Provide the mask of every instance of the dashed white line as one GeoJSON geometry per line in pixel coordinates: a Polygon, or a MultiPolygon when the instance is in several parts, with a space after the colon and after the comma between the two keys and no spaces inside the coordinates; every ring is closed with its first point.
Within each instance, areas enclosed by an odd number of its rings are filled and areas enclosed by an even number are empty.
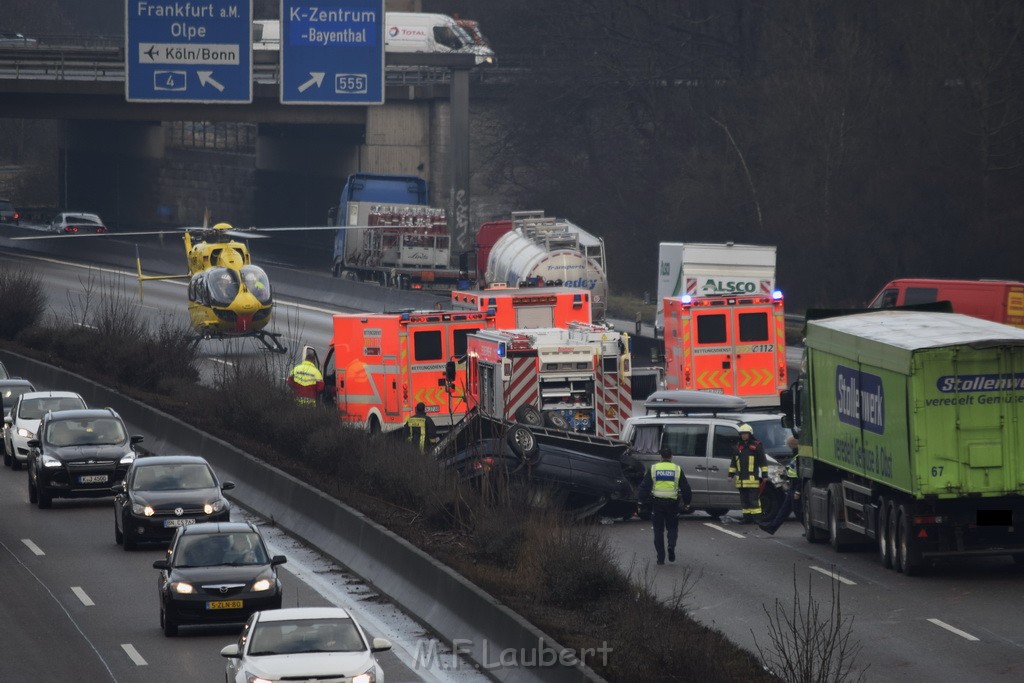
{"type": "Polygon", "coordinates": [[[209,357],[211,358],[207,358],[212,362],[220,363],[228,366],[232,366],[236,365],[232,362],[221,359],[209,357]]]}
{"type": "Polygon", "coordinates": [[[76,595],[85,606],[94,606],[94,602],[89,597],[81,587],[71,587],[72,592],[76,595]]]}
{"type": "Polygon", "coordinates": [[[712,523],[704,523],[704,525],[711,528],[734,537],[742,539],[746,538],[744,535],[728,530],[719,525],[712,523]]]}
{"type": "Polygon", "coordinates": [[[45,555],[45,552],[29,539],[21,539],[23,544],[27,546],[35,555],[40,556],[45,555]]]}
{"type": "Polygon", "coordinates": [[[952,626],[936,618],[929,618],[928,621],[965,639],[971,641],[979,641],[979,639],[968,633],[952,626]]]}
{"type": "Polygon", "coordinates": [[[856,585],[856,583],[843,577],[837,573],[815,566],[810,566],[810,569],[817,571],[831,578],[847,585],[856,585]]]}
{"type": "Polygon", "coordinates": [[[121,646],[131,660],[138,666],[146,666],[148,665],[147,661],[143,658],[133,645],[129,644],[121,644],[121,646]]]}

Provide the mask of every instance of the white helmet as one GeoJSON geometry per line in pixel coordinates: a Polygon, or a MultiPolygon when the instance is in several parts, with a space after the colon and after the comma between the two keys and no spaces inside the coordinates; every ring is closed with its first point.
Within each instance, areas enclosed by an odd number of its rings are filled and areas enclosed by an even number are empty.
{"type": "Polygon", "coordinates": [[[749,424],[743,423],[738,428],[738,432],[741,434],[745,432],[753,435],[753,428],[749,424]]]}

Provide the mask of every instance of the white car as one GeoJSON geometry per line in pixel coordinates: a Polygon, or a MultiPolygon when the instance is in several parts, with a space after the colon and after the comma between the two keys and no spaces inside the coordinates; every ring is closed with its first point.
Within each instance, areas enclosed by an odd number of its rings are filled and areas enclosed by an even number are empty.
{"type": "Polygon", "coordinates": [[[87,408],[86,403],[78,393],[64,391],[42,391],[23,393],[12,406],[9,415],[5,417],[4,436],[4,464],[20,471],[23,464],[27,463],[29,455],[28,440],[35,438],[42,418],[49,411],[87,408]]]}
{"type": "Polygon", "coordinates": [[[56,215],[50,222],[50,229],[61,234],[73,234],[106,233],[108,229],[98,215],[93,213],[71,212],[64,212],[56,215]]]}
{"type": "Polygon", "coordinates": [[[342,680],[354,683],[384,683],[384,674],[373,653],[391,649],[391,642],[380,637],[369,640],[363,630],[346,609],[332,607],[305,607],[256,611],[246,623],[236,644],[228,645],[221,650],[221,655],[227,658],[226,681],[238,683],[268,683],[290,680],[342,680]]]}

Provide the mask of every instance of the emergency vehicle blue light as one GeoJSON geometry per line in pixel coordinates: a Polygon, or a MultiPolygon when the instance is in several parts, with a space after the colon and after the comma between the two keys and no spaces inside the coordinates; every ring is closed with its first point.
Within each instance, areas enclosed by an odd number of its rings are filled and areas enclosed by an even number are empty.
{"type": "Polygon", "coordinates": [[[688,294],[684,295],[680,298],[681,303],[686,304],[690,304],[692,301],[692,296],[688,294]]]}
{"type": "Polygon", "coordinates": [[[493,306],[489,306],[486,312],[488,316],[495,316],[497,312],[496,307],[496,306],[491,305],[493,306]]]}
{"type": "Polygon", "coordinates": [[[412,318],[409,312],[403,312],[401,316],[401,320],[404,321],[408,321],[412,318]]]}
{"type": "Polygon", "coordinates": [[[506,354],[506,347],[505,343],[501,342],[498,344],[497,353],[498,357],[503,358],[506,354]]]}
{"type": "Polygon", "coordinates": [[[779,290],[774,290],[772,294],[772,299],[774,300],[778,300],[782,298],[782,292],[779,290]]]}

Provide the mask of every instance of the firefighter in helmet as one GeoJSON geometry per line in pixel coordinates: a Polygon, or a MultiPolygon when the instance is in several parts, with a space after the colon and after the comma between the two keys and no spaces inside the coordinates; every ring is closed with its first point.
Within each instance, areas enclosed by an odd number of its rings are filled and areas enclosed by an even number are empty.
{"type": "Polygon", "coordinates": [[[753,437],[753,428],[745,423],[738,426],[739,440],[728,471],[729,478],[733,480],[739,491],[743,515],[742,524],[749,524],[758,522],[761,514],[760,495],[762,482],[767,476],[767,460],[763,444],[753,437]]]}
{"type": "Polygon", "coordinates": [[[432,446],[438,442],[437,430],[434,422],[426,413],[424,402],[418,402],[415,407],[415,413],[406,420],[403,430],[407,441],[414,444],[421,452],[425,451],[428,445],[432,446]]]}

